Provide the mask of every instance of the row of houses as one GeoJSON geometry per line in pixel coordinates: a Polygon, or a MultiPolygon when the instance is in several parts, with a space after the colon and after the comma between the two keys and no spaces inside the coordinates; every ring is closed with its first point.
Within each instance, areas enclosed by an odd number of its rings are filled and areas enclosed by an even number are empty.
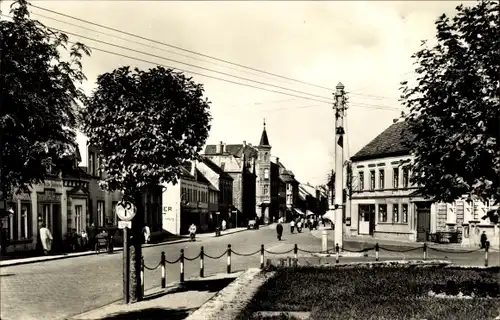
{"type": "Polygon", "coordinates": [[[437,203],[420,195],[410,181],[412,157],[404,142],[408,137],[406,133],[404,121],[397,121],[365,146],[351,158],[352,182],[351,194],[348,198],[345,230],[350,236],[421,242],[427,241],[446,242],[453,242],[475,246],[480,244],[480,236],[484,230],[493,247],[499,247],[499,225],[491,222],[485,216],[491,208],[491,202],[485,203],[473,198],[465,197],[458,199],[452,203],[437,203]]]}
{"type": "MultiPolygon", "coordinates": [[[[278,157],[272,157],[265,124],[259,145],[253,146],[248,143],[227,145],[223,143],[216,145],[207,145],[204,153],[198,160],[185,163],[182,167],[178,183],[159,186],[143,193],[144,223],[149,226],[153,234],[166,232],[172,234],[185,234],[192,223],[196,224],[201,231],[212,231],[225,220],[228,227],[246,226],[249,220],[257,219],[262,223],[269,223],[283,216],[288,220],[308,212],[323,214],[326,210],[326,193],[308,184],[301,185],[296,179],[293,172],[285,167],[278,157]]],[[[9,200],[10,213],[1,218],[3,232],[9,241],[8,252],[33,250],[36,246],[38,230],[42,224],[46,224],[54,236],[54,249],[61,245],[66,233],[73,231],[81,233],[90,226],[103,227],[117,226],[118,220],[115,211],[116,204],[121,200],[121,194],[117,192],[112,193],[103,191],[99,186],[99,181],[104,178],[104,172],[100,170],[98,156],[99,150],[91,146],[87,146],[88,161],[86,167],[78,166],[82,159],[78,148],[66,159],[71,165],[72,170],[63,173],[53,174],[49,165],[45,182],[24,190],[15,190],[13,198],[9,200]]]]}

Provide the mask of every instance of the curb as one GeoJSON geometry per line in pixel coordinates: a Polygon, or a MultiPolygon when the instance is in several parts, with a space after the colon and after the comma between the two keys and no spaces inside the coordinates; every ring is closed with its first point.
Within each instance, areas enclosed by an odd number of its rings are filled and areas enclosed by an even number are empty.
{"type": "MultiPolygon", "coordinates": [[[[248,231],[248,229],[242,229],[236,231],[225,233],[221,233],[221,235],[219,236],[209,235],[211,236],[202,236],[198,235],[196,238],[196,240],[201,239],[219,238],[223,236],[239,233],[244,231],[248,231]]],[[[189,239],[189,236],[183,236],[181,237],[186,237],[186,239],[189,239]]],[[[210,232],[213,234],[216,232],[210,232]]],[[[207,234],[209,233],[204,233],[207,234]]]]}
{"type": "MultiPolygon", "coordinates": [[[[25,261],[14,261],[10,264],[8,259],[3,263],[0,264],[0,268],[7,267],[36,263],[41,263],[51,261],[61,260],[65,259],[83,257],[85,256],[96,255],[95,251],[88,251],[86,252],[82,252],[74,254],[70,254],[53,256],[41,256],[45,259],[36,259],[25,261]]],[[[143,245],[143,248],[154,247],[165,245],[187,242],[191,240],[185,239],[176,240],[155,244],[149,244],[143,245]]],[[[119,252],[123,251],[123,248],[117,248],[112,252],[119,252]]],[[[107,254],[107,252],[103,252],[103,254],[107,254]]]]}
{"type": "MultiPolygon", "coordinates": [[[[218,273],[207,275],[204,277],[194,277],[186,278],[184,282],[209,280],[229,279],[233,279],[233,281],[242,275],[246,271],[238,271],[230,274],[224,273],[218,273]]],[[[180,281],[175,281],[167,284],[165,288],[161,288],[160,286],[156,286],[145,291],[144,297],[156,294],[160,292],[164,294],[167,294],[183,285],[180,281]]],[[[101,306],[67,318],[69,320],[77,320],[99,310],[109,307],[113,305],[124,305],[122,299],[119,299],[101,306]]],[[[201,308],[206,302],[199,307],[201,308]]],[[[217,292],[213,295],[216,296],[217,292]]]]}
{"type": "MultiPolygon", "coordinates": [[[[61,255],[53,256],[41,256],[46,259],[37,259],[26,261],[15,261],[10,264],[8,259],[3,263],[0,262],[0,268],[36,263],[40,263],[48,261],[53,261],[86,256],[95,255],[95,251],[90,251],[86,252],[82,252],[74,254],[61,255]]],[[[188,236],[184,239],[170,241],[154,244],[147,244],[143,245],[143,248],[154,247],[171,244],[182,243],[187,242],[191,242],[190,238],[188,236]]],[[[208,239],[212,238],[216,238],[241,232],[249,230],[247,229],[242,229],[233,232],[221,234],[219,237],[211,236],[203,237],[199,237],[198,240],[208,239]]],[[[113,252],[119,252],[123,251],[123,248],[116,248],[113,252]]],[[[106,254],[108,252],[102,252],[106,254]]]]}
{"type": "MultiPolygon", "coordinates": [[[[439,244],[434,244],[431,242],[427,242],[428,249],[432,249],[454,251],[449,253],[464,253],[464,251],[470,251],[476,249],[477,247],[466,246],[459,248],[453,247],[439,246],[439,244]]],[[[423,244],[415,242],[386,243],[380,243],[379,241],[379,246],[395,247],[410,248],[423,248],[423,244]]],[[[375,246],[376,242],[372,241],[366,241],[359,239],[347,238],[349,239],[344,239],[344,243],[351,243],[368,245],[375,246]]],[[[488,252],[500,252],[500,249],[490,247],[488,252]]],[[[315,238],[322,239],[322,235],[316,235],[316,233],[311,232],[310,234],[315,238]]],[[[485,252],[483,251],[478,251],[479,252],[485,252]]]]}

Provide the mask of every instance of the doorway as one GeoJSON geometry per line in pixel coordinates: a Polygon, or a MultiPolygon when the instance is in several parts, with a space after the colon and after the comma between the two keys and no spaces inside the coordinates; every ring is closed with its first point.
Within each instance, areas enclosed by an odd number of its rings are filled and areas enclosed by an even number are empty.
{"type": "Polygon", "coordinates": [[[419,202],[415,204],[417,220],[417,242],[422,242],[427,241],[427,237],[430,230],[430,214],[431,202],[419,202]]]}
{"type": "Polygon", "coordinates": [[[358,207],[359,213],[358,226],[359,234],[365,234],[373,236],[375,229],[375,204],[360,204],[358,207]]]}

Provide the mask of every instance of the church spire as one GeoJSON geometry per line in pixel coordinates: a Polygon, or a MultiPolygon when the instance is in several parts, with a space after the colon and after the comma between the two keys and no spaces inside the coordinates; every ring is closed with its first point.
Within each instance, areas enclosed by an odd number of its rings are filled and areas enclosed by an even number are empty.
{"type": "Polygon", "coordinates": [[[263,130],[260,141],[259,145],[262,146],[270,146],[269,141],[266,130],[266,124],[265,119],[264,117],[263,124],[263,130]]]}

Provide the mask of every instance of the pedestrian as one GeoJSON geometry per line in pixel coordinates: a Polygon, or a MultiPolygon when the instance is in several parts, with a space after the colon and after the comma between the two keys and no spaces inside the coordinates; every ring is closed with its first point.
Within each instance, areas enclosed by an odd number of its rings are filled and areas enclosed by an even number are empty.
{"type": "Polygon", "coordinates": [[[295,221],[292,219],[290,223],[291,234],[295,233],[294,232],[295,225],[295,221]]]}
{"type": "Polygon", "coordinates": [[[486,248],[487,242],[487,236],[484,230],[483,233],[482,232],[480,240],[481,244],[481,248],[483,249],[486,248]]]}
{"type": "Polygon", "coordinates": [[[145,244],[149,243],[150,241],[151,234],[150,229],[148,225],[145,225],[143,229],[144,241],[145,244]]]}
{"type": "Polygon", "coordinates": [[[88,242],[88,246],[90,250],[93,250],[95,245],[95,239],[97,235],[97,229],[95,225],[95,223],[92,223],[90,227],[87,227],[88,242]]]}
{"type": "Polygon", "coordinates": [[[195,237],[197,229],[196,225],[193,222],[189,228],[189,232],[191,241],[195,241],[195,237]]]}
{"type": "Polygon", "coordinates": [[[222,230],[225,231],[226,229],[227,224],[225,219],[223,219],[222,222],[222,230]]]}
{"type": "Polygon", "coordinates": [[[300,221],[297,223],[297,229],[298,233],[301,233],[302,227],[302,220],[298,220],[300,221]]]}
{"type": "Polygon", "coordinates": [[[276,227],[277,235],[278,240],[281,241],[281,239],[283,231],[283,227],[281,223],[278,223],[276,227]]]}
{"type": "Polygon", "coordinates": [[[52,246],[53,237],[49,229],[47,228],[45,223],[42,223],[40,230],[39,229],[41,243],[44,251],[45,256],[46,255],[50,254],[52,246]]]}

